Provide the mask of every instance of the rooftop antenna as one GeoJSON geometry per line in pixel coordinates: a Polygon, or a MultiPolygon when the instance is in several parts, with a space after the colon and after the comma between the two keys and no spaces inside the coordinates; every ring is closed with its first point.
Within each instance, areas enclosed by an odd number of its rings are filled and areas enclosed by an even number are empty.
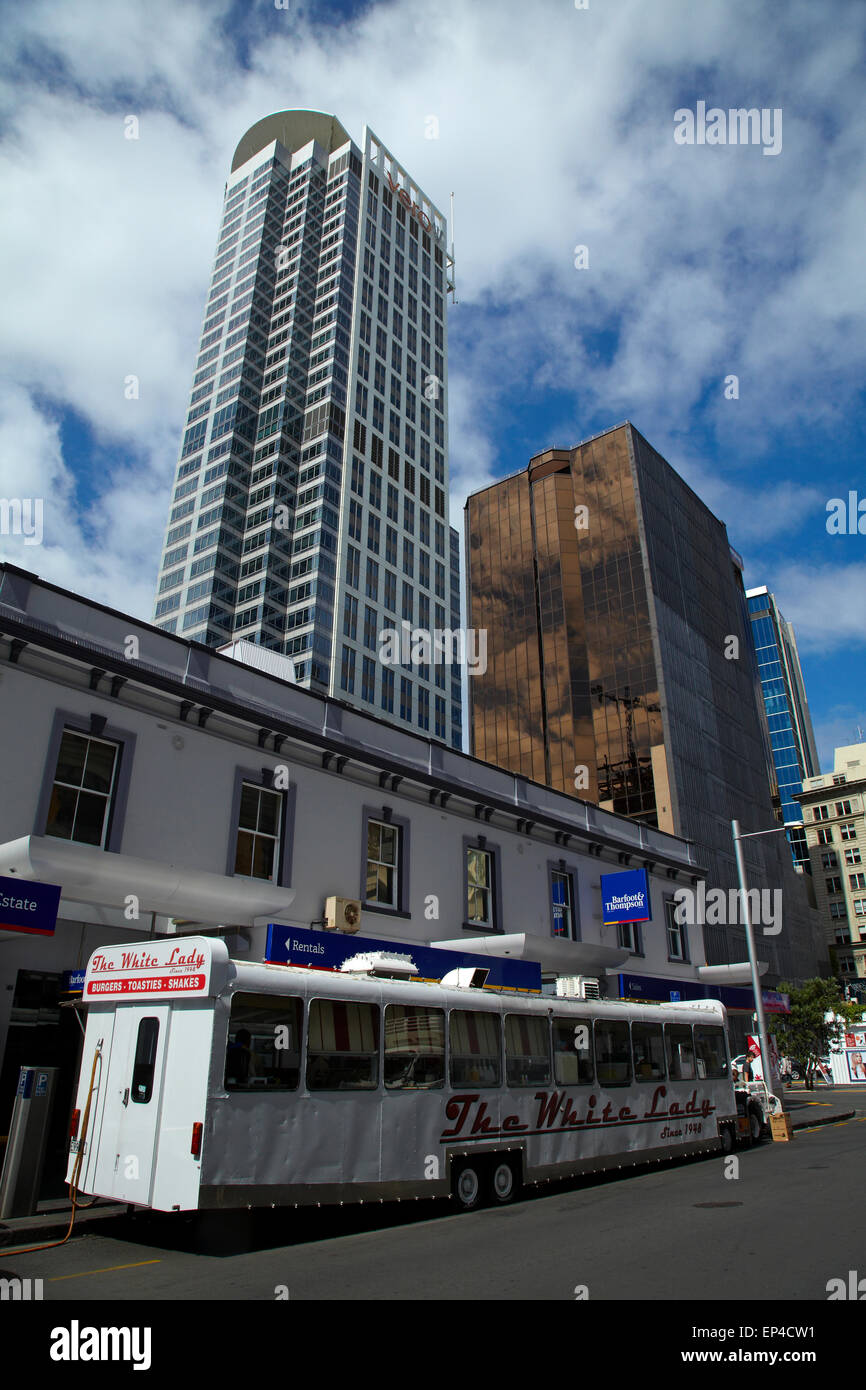
{"type": "Polygon", "coordinates": [[[451,243],[450,257],[452,280],[451,284],[452,302],[455,306],[458,302],[456,296],[456,275],[454,261],[454,192],[452,191],[450,195],[450,215],[451,243]]]}

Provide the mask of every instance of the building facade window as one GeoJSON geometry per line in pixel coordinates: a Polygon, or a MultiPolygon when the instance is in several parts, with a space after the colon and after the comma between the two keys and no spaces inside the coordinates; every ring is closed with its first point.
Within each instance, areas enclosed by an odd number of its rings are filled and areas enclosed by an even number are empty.
{"type": "Polygon", "coordinates": [[[412,717],[413,699],[413,691],[412,682],[406,677],[400,677],[400,718],[404,720],[411,721],[412,717]]]}
{"type": "Polygon", "coordinates": [[[365,807],[362,828],[364,849],[361,870],[361,896],[365,909],[408,916],[409,888],[409,845],[410,825],[407,820],[393,817],[390,807],[365,807]]]}
{"type": "Polygon", "coordinates": [[[579,940],[575,910],[575,897],[573,875],[563,868],[550,866],[549,873],[551,919],[551,932],[552,936],[569,940],[579,940]]]}
{"type": "Polygon", "coordinates": [[[355,671],[356,655],[354,649],[344,644],[342,648],[341,675],[341,688],[349,694],[354,694],[355,682],[355,671]]]}
{"type": "Polygon", "coordinates": [[[668,959],[673,962],[688,962],[690,958],[688,948],[688,938],[685,924],[678,923],[676,919],[677,903],[672,898],[665,900],[664,904],[668,951],[668,959]]]}
{"type": "Polygon", "coordinates": [[[393,713],[394,709],[394,694],[395,682],[394,671],[383,667],[382,673],[381,696],[381,706],[383,710],[389,713],[393,713]]]}
{"type": "Polygon", "coordinates": [[[63,732],[59,749],[44,834],[102,848],[106,848],[120,750],[116,743],[67,728],[63,732]]]}
{"type": "Polygon", "coordinates": [[[618,943],[621,948],[627,950],[632,954],[642,956],[644,953],[643,948],[641,927],[639,923],[618,923],[618,943]]]}
{"type": "Polygon", "coordinates": [[[279,882],[280,860],[279,853],[283,820],[283,798],[282,793],[244,781],[242,785],[238,820],[234,872],[236,876],[279,882]]]}
{"type": "Polygon", "coordinates": [[[109,725],[106,717],[94,712],[89,715],[56,708],[46,751],[41,789],[31,832],[97,846],[109,852],[120,852],[135,753],[136,735],[128,730],[109,725]]]}
{"type": "Polygon", "coordinates": [[[464,839],[464,900],[466,904],[466,920],[463,927],[478,928],[494,931],[501,931],[501,898],[497,847],[489,845],[485,839],[480,838],[474,842],[464,839]]]}
{"type": "Polygon", "coordinates": [[[375,700],[375,663],[373,659],[365,656],[362,662],[361,697],[364,701],[371,703],[375,700]]]}
{"type": "Polygon", "coordinates": [[[367,825],[366,901],[371,901],[383,906],[395,908],[399,906],[399,827],[370,819],[367,825]]]}

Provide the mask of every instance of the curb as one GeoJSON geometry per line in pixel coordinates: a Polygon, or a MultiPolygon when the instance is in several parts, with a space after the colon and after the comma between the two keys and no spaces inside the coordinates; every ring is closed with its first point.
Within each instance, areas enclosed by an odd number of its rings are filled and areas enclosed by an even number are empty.
{"type": "Polygon", "coordinates": [[[828,1116],[815,1117],[795,1122],[792,1119],[792,1130],[810,1129],[822,1125],[832,1124],[853,1118],[857,1113],[854,1109],[842,1112],[836,1112],[828,1116]]]}
{"type": "MultiPolygon", "coordinates": [[[[55,1214],[18,1218],[0,1224],[0,1253],[15,1253],[14,1247],[36,1245],[56,1239],[62,1239],[69,1227],[71,1208],[55,1214]]],[[[70,1238],[80,1235],[88,1224],[127,1214],[127,1207],[114,1205],[78,1213],[70,1238]]]]}

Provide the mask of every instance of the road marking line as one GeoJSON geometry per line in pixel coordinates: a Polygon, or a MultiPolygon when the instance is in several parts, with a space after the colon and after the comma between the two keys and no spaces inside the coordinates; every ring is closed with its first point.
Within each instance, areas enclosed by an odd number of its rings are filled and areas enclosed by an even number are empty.
{"type": "Polygon", "coordinates": [[[78,1277],[84,1277],[102,1273],[160,1263],[161,1259],[153,1259],[151,1260],[137,1262],[90,1271],[86,1271],[70,1274],[63,1276],[54,1276],[46,1282],[55,1282],[78,1277]]]}

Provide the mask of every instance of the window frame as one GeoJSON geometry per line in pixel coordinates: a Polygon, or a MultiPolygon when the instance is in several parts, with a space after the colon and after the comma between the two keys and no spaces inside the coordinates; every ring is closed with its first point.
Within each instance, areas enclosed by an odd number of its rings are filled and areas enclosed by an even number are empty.
{"type": "Polygon", "coordinates": [[[551,1052],[551,1033],[549,1016],[532,1013],[516,1013],[512,1011],[505,1011],[502,1015],[502,1037],[504,1056],[504,1084],[506,1088],[523,1089],[535,1086],[550,1086],[553,1081],[553,1072],[551,1052]],[[546,1042],[544,1057],[547,1069],[546,1076],[523,1079],[515,1079],[509,1075],[509,1058],[525,1060],[537,1066],[542,1054],[538,1053],[523,1053],[509,1050],[509,1032],[515,1029],[509,1029],[509,1021],[524,1019],[528,1025],[537,1025],[543,1032],[546,1042]]]}
{"type": "Polygon", "coordinates": [[[643,958],[645,954],[642,929],[643,923],[634,921],[617,923],[617,938],[620,949],[627,950],[629,954],[643,958]],[[623,937],[625,931],[630,932],[630,941],[625,941],[623,937]]]}
{"type": "MultiPolygon", "coordinates": [[[[104,827],[102,850],[106,852],[120,853],[128,804],[137,738],[136,734],[108,723],[106,716],[95,713],[89,715],[57,708],[54,713],[51,731],[49,735],[43,769],[41,790],[39,795],[32,833],[41,837],[46,835],[48,818],[63,735],[66,731],[118,744],[118,756],[115,767],[113,787],[108,803],[107,821],[104,827]]],[[[81,841],[69,841],[78,844],[85,843],[81,841]]]]}
{"type": "MultiPolygon", "coordinates": [[[[302,994],[276,994],[261,990],[240,989],[233,990],[229,1003],[225,1044],[219,1076],[219,1089],[229,1095],[245,1093],[274,1095],[297,1094],[301,1089],[305,1075],[306,1015],[306,1002],[302,994]],[[297,1078],[294,1085],[255,1086],[248,1084],[250,1079],[249,1072],[243,1082],[228,1082],[230,1038],[243,1028],[249,1031],[249,1020],[238,1016],[243,1009],[251,1007],[246,1003],[250,999],[265,1001],[261,1007],[261,1012],[288,1013],[288,1005],[293,1006],[294,1020],[299,1029],[298,1045],[297,1078]],[[236,1000],[239,1006],[238,1013],[234,1012],[236,1000]]],[[[251,1048],[251,1057],[256,1055],[251,1048]]]]}
{"type": "Polygon", "coordinates": [[[410,898],[410,844],[411,824],[409,820],[402,817],[395,816],[389,806],[364,805],[362,809],[362,826],[359,889],[359,898],[364,912],[371,912],[396,918],[410,919],[411,915],[409,910],[410,898]],[[393,906],[367,900],[367,849],[369,824],[370,820],[393,827],[398,831],[397,870],[397,904],[393,906]]]}
{"type": "Polygon", "coordinates": [[[304,1046],[302,1068],[302,1083],[304,1092],[309,1095],[336,1092],[360,1092],[375,1093],[382,1090],[383,1080],[382,1040],[383,1036],[383,1016],[381,1002],[348,997],[341,998],[313,993],[308,999],[305,1013],[304,1046]],[[313,1012],[316,1005],[328,1005],[332,1009],[338,1005],[370,1010],[370,1016],[374,1022],[376,1037],[375,1051],[354,1052],[337,1049],[333,1052],[313,1051],[310,1046],[313,1012]],[[368,1085],[311,1085],[310,1070],[316,1059],[330,1056],[361,1057],[375,1058],[375,1083],[368,1085]]]}
{"type": "MultiPolygon", "coordinates": [[[[448,1084],[447,1034],[448,1030],[447,1010],[444,1005],[420,1003],[401,1003],[398,999],[383,1000],[381,1029],[382,1039],[382,1079],[384,1091],[388,1094],[434,1090],[441,1093],[448,1084]],[[403,1079],[388,1081],[387,1068],[389,1055],[388,1046],[388,1011],[392,1009],[400,1009],[409,1012],[441,1015],[442,1042],[441,1059],[441,1080],[418,1084],[403,1084],[403,1079]]],[[[422,1056],[439,1057],[438,1053],[423,1053],[419,1050],[416,1054],[416,1060],[422,1056]]],[[[396,1054],[392,1050],[391,1057],[396,1054]]]]}
{"type": "MultiPolygon", "coordinates": [[[[468,1007],[472,1001],[468,1000],[466,1006],[447,1008],[447,1086],[452,1090],[463,1090],[468,1086],[482,1090],[498,1090],[503,1088],[505,1075],[504,1052],[504,1027],[503,1016],[498,1009],[481,1009],[468,1007]],[[453,1018],[455,1014],[478,1015],[492,1019],[497,1033],[498,1051],[496,1058],[497,1072],[496,1080],[469,1079],[454,1079],[454,1071],[453,1018]]],[[[480,1053],[456,1054],[465,1060],[476,1057],[483,1058],[492,1055],[480,1053]]]]}
{"type": "Polygon", "coordinates": [[[558,1014],[552,1012],[550,1016],[550,1033],[553,1085],[582,1086],[596,1086],[595,1056],[593,1041],[593,1018],[591,1014],[573,1016],[558,1014]],[[561,1048],[557,1046],[557,1034],[556,1030],[558,1025],[562,1025],[564,1029],[570,1030],[572,1038],[576,1037],[577,1027],[587,1027],[587,1046],[583,1048],[561,1048]],[[577,1055],[577,1079],[560,1079],[560,1073],[557,1066],[557,1058],[577,1055]],[[581,1064],[590,1071],[589,1077],[580,1077],[581,1064]]]}
{"type": "Polygon", "coordinates": [[[235,766],[234,781],[230,811],[229,830],[226,863],[226,873],[228,877],[241,879],[251,883],[272,883],[276,886],[291,887],[291,882],[297,784],[295,780],[286,788],[274,788],[273,783],[273,773],[278,765],[273,768],[252,769],[235,766]],[[277,841],[278,864],[276,876],[269,879],[262,879],[237,874],[235,869],[238,839],[240,831],[239,818],[244,783],[252,784],[257,790],[266,790],[282,798],[280,831],[277,841]]]}
{"type": "Polygon", "coordinates": [[[493,844],[483,836],[462,836],[462,902],[465,915],[462,924],[463,930],[476,933],[503,934],[502,913],[501,848],[498,843],[493,844]],[[490,889],[492,901],[491,924],[469,921],[468,916],[468,850],[482,850],[492,857],[492,869],[490,889]]]}
{"type": "Polygon", "coordinates": [[[598,1085],[606,1090],[630,1086],[635,1083],[630,1020],[595,1016],[593,1020],[592,1037],[595,1072],[598,1085]],[[626,1041],[627,1060],[608,1062],[604,1065],[615,1066],[627,1065],[627,1076],[620,1080],[602,1079],[599,1061],[598,1036],[607,1032],[614,1039],[617,1035],[618,1030],[624,1030],[626,1041]]]}
{"type": "Polygon", "coordinates": [[[665,916],[667,958],[670,963],[691,963],[687,924],[676,922],[677,901],[672,897],[666,897],[663,901],[663,908],[665,916]],[[671,951],[671,932],[678,932],[682,948],[682,955],[674,955],[671,951]]]}
{"type": "Polygon", "coordinates": [[[577,872],[573,867],[567,864],[565,860],[549,861],[547,862],[548,878],[548,902],[550,917],[550,931],[552,939],[561,940],[582,941],[579,907],[576,885],[577,872]],[[571,931],[567,936],[555,931],[556,921],[553,897],[554,874],[566,878],[570,897],[571,931]]]}

